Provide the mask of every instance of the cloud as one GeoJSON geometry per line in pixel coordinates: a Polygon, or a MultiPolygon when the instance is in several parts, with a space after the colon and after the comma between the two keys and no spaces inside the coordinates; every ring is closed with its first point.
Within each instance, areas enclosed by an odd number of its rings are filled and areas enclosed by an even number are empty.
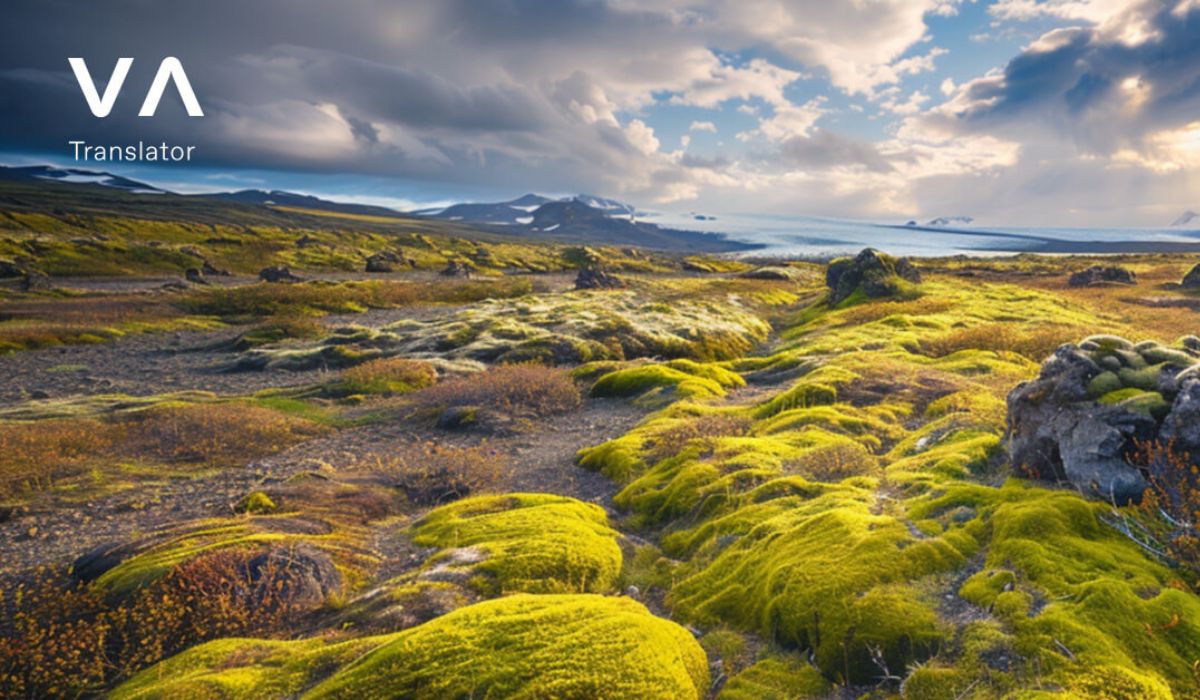
{"type": "Polygon", "coordinates": [[[712,121],[693,121],[689,127],[689,131],[697,132],[698,131],[704,131],[712,133],[717,133],[717,126],[712,121]]]}

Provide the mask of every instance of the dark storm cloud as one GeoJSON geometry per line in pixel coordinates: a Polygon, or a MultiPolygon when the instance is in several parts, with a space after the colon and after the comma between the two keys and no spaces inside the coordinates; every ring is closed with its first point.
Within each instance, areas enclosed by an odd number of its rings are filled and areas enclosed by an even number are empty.
{"type": "Polygon", "coordinates": [[[931,116],[931,122],[963,132],[988,133],[1011,137],[1026,134],[1032,129],[1044,129],[1074,140],[1090,150],[1107,154],[1156,131],[1193,122],[1200,116],[1200,6],[1193,3],[1150,1],[1131,3],[1122,14],[1099,26],[1060,29],[1049,33],[1008,63],[1001,74],[967,83],[959,97],[931,116]]]}

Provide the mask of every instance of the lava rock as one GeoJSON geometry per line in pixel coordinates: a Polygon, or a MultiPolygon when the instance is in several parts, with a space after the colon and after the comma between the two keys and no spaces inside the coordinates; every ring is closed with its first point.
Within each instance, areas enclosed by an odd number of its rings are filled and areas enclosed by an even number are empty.
{"type": "Polygon", "coordinates": [[[469,278],[472,276],[475,270],[474,266],[466,262],[461,262],[450,260],[447,265],[440,273],[443,276],[451,277],[458,276],[469,278]]]}
{"type": "Polygon", "coordinates": [[[258,276],[260,280],[271,283],[289,283],[302,281],[303,279],[293,274],[287,266],[275,266],[265,268],[260,271],[258,276]]]}
{"type": "Polygon", "coordinates": [[[1191,268],[1181,281],[1181,286],[1185,288],[1200,288],[1200,263],[1191,268]]]}
{"type": "Polygon", "coordinates": [[[19,286],[20,290],[25,292],[49,290],[53,288],[53,284],[50,277],[38,271],[32,270],[28,270],[24,274],[19,286]]]}
{"type": "MultiPolygon", "coordinates": [[[[331,558],[323,551],[305,542],[287,546],[275,547],[252,558],[246,564],[246,575],[250,581],[256,582],[268,577],[279,582],[269,593],[278,596],[292,606],[312,608],[319,607],[332,595],[339,593],[342,589],[342,576],[331,558]]],[[[266,601],[254,601],[259,604],[266,601]]]]}
{"type": "Polygon", "coordinates": [[[382,273],[389,273],[394,271],[394,266],[401,263],[404,260],[397,254],[390,251],[382,251],[371,255],[367,258],[365,272],[382,273]]]}
{"type": "Polygon", "coordinates": [[[121,543],[109,542],[95,546],[76,559],[71,566],[70,574],[73,579],[82,583],[88,583],[97,579],[105,573],[114,568],[132,555],[136,550],[121,543]]]}
{"type": "Polygon", "coordinates": [[[477,423],[478,419],[478,408],[471,406],[454,406],[443,410],[439,415],[436,423],[438,428],[446,430],[455,430],[467,428],[477,423]]]}
{"type": "Polygon", "coordinates": [[[26,272],[25,268],[14,261],[6,260],[0,260],[0,278],[15,278],[24,276],[26,272]]]}
{"type": "Polygon", "coordinates": [[[1073,287],[1086,287],[1105,286],[1113,284],[1130,285],[1136,284],[1136,274],[1129,270],[1118,266],[1093,266],[1084,270],[1073,273],[1068,280],[1068,286],[1073,287]]]}
{"type": "Polygon", "coordinates": [[[897,295],[901,290],[902,283],[919,284],[922,279],[920,273],[907,258],[894,258],[868,247],[854,257],[835,260],[829,264],[826,274],[826,283],[829,289],[829,303],[834,304],[840,303],[860,290],[869,298],[879,298],[897,295]]]}
{"type": "Polygon", "coordinates": [[[204,276],[229,276],[232,274],[227,270],[215,267],[206,260],[202,263],[201,271],[204,276]]]}
{"type": "Polygon", "coordinates": [[[204,277],[201,270],[196,268],[190,268],[185,271],[185,280],[194,284],[206,285],[210,284],[204,277]]]}
{"type": "Polygon", "coordinates": [[[587,267],[579,270],[575,282],[575,290],[604,289],[620,289],[626,286],[625,282],[618,277],[611,274],[599,267],[587,267]]]}
{"type": "Polygon", "coordinates": [[[1063,345],[1045,362],[1037,379],[1018,385],[1008,396],[1008,449],[1013,467],[1034,478],[1069,483],[1085,493],[1120,504],[1139,499],[1148,484],[1142,466],[1130,463],[1140,443],[1172,444],[1178,453],[1200,456],[1200,353],[1186,346],[1167,347],[1151,342],[1135,344],[1116,336],[1093,336],[1077,345],[1063,345]]]}

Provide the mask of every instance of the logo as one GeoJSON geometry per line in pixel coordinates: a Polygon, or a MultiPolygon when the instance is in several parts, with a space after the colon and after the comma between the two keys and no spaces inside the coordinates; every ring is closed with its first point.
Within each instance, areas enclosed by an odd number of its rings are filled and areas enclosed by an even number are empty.
{"type": "MultiPolygon", "coordinates": [[[[162,60],[137,116],[144,117],[153,116],[168,82],[173,81],[188,115],[194,117],[203,116],[203,112],[180,61],[174,57],[167,57],[162,60]]],[[[134,59],[129,57],[119,58],[102,97],[99,95],[84,58],[73,57],[68,60],[91,111],[98,118],[107,118],[113,107],[134,59]]]]}

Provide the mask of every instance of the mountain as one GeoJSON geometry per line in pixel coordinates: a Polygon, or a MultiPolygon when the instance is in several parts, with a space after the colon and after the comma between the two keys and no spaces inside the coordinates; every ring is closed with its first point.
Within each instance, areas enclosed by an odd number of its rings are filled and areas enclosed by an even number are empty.
{"type": "Polygon", "coordinates": [[[1170,225],[1172,227],[1181,227],[1200,228],[1200,215],[1193,211],[1188,210],[1175,219],[1170,225]]]}
{"type": "Polygon", "coordinates": [[[492,203],[466,203],[456,204],[437,212],[424,214],[436,218],[488,225],[521,225],[531,223],[530,213],[540,206],[553,201],[549,198],[534,194],[527,194],[516,199],[504,202],[492,203]]]}
{"type": "Polygon", "coordinates": [[[18,167],[0,166],[0,180],[24,182],[55,182],[73,184],[95,185],[123,190],[140,194],[161,194],[167,191],[154,186],[107,172],[72,168],[61,168],[45,165],[18,167]]]}
{"type": "Polygon", "coordinates": [[[255,205],[270,206],[280,206],[329,211],[347,214],[390,217],[400,216],[401,212],[381,206],[336,202],[309,195],[300,194],[279,190],[268,191],[252,189],[232,192],[206,194],[202,197],[255,205]]]}
{"type": "Polygon", "coordinates": [[[952,216],[948,217],[940,217],[932,219],[925,224],[927,227],[950,228],[970,225],[974,221],[972,217],[968,216],[952,216]]]}
{"type": "Polygon", "coordinates": [[[732,241],[719,234],[665,228],[637,220],[640,213],[631,205],[615,200],[584,194],[566,198],[554,199],[534,194],[528,194],[506,202],[456,204],[439,211],[425,210],[409,214],[480,226],[496,233],[562,242],[646,247],[650,248],[718,252],[749,250],[759,246],[732,241]]]}

